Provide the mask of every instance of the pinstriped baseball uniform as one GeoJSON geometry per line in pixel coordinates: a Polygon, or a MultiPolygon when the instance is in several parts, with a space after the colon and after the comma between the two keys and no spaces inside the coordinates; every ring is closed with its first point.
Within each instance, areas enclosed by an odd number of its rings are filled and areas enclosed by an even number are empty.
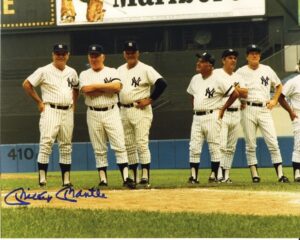
{"type": "Polygon", "coordinates": [[[246,88],[248,88],[248,98],[244,99],[247,103],[246,108],[241,113],[241,122],[242,124],[246,142],[246,151],[247,161],[249,166],[257,164],[256,151],[256,134],[257,128],[259,128],[265,140],[271,155],[272,161],[273,164],[282,162],[282,160],[278,144],[274,123],[271,115],[271,111],[266,107],[266,103],[270,98],[271,85],[275,87],[282,83],[274,71],[268,66],[259,63],[259,67],[255,70],[252,70],[248,65],[244,66],[237,70],[237,73],[243,78],[246,88]],[[253,106],[253,103],[257,105],[258,104],[260,106],[253,106]]]}
{"type": "MultiPolygon", "coordinates": [[[[141,109],[134,107],[121,107],[121,113],[122,121],[125,133],[125,140],[129,163],[130,165],[138,163],[147,164],[151,162],[151,157],[149,147],[149,133],[153,117],[152,108],[150,104],[143,109],[141,109]]],[[[155,84],[156,80],[162,78],[162,77],[154,68],[139,61],[138,61],[137,65],[130,69],[127,68],[127,63],[120,66],[118,70],[123,86],[122,90],[119,94],[121,104],[125,104],[126,105],[134,103],[139,100],[150,97],[151,86],[155,84]]]]}
{"type": "Polygon", "coordinates": [[[289,80],[283,87],[282,94],[289,99],[290,99],[292,110],[297,114],[298,118],[295,118],[292,123],[293,127],[294,139],[294,147],[292,159],[292,162],[300,164],[300,118],[299,120],[300,114],[300,75],[297,75],[297,76],[289,80]]]}
{"type": "Polygon", "coordinates": [[[222,157],[220,150],[220,138],[221,120],[218,120],[218,114],[219,110],[222,106],[222,99],[224,95],[231,95],[235,88],[230,83],[218,77],[214,72],[207,79],[203,79],[201,74],[194,75],[188,87],[187,92],[194,97],[194,102],[193,111],[206,113],[203,115],[194,115],[191,131],[190,149],[190,163],[199,163],[202,147],[205,139],[208,143],[212,162],[220,162],[222,157]]]}
{"type": "MultiPolygon", "coordinates": [[[[241,103],[238,98],[230,107],[230,108],[226,110],[222,119],[221,132],[220,136],[221,152],[223,156],[221,161],[220,166],[225,169],[231,169],[232,164],[237,141],[238,137],[238,133],[240,124],[240,111],[239,111],[241,103]]],[[[243,85],[242,79],[238,77],[236,73],[233,73],[230,75],[222,68],[214,70],[214,74],[218,75],[224,81],[226,81],[235,86],[238,82],[241,88],[243,85]]],[[[223,104],[225,104],[229,97],[228,96],[223,98],[223,104]]]]}
{"type": "MultiPolygon", "coordinates": [[[[117,164],[127,163],[128,161],[124,140],[124,133],[121,121],[119,109],[117,106],[118,98],[117,93],[104,93],[97,97],[85,95],[85,103],[88,107],[87,114],[87,121],[90,138],[94,150],[97,168],[108,167],[107,154],[107,139],[109,140],[111,147],[115,152],[117,161],[117,164]],[[92,108],[108,108],[108,111],[96,111],[92,108]]],[[[97,83],[108,83],[114,81],[120,81],[118,73],[115,68],[110,68],[105,66],[102,70],[97,72],[90,68],[90,69],[81,72],[79,79],[80,83],[80,89],[85,86],[97,83]]]]}
{"type": "Polygon", "coordinates": [[[27,78],[33,87],[41,86],[42,99],[45,104],[45,110],[41,114],[40,122],[39,124],[41,136],[40,137],[40,148],[38,156],[38,163],[48,164],[49,160],[49,156],[52,151],[52,146],[56,138],[57,138],[59,144],[60,156],[59,162],[65,164],[71,164],[71,153],[72,147],[71,143],[74,123],[74,119],[72,106],[73,102],[73,88],[78,88],[78,77],[76,72],[73,68],[66,66],[63,71],[57,69],[52,63],[40,68],[39,68],[27,78]],[[69,106],[69,108],[64,110],[55,108],[55,106],[69,106]]]}

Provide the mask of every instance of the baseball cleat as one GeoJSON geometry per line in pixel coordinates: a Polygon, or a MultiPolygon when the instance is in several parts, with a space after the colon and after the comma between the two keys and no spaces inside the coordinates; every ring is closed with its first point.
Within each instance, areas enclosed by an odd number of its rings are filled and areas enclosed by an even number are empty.
{"type": "Polygon", "coordinates": [[[208,183],[214,183],[219,181],[215,178],[211,177],[208,178],[208,183]]]}
{"type": "Polygon", "coordinates": [[[39,186],[42,187],[46,187],[46,184],[48,183],[44,182],[39,182],[39,186]]]}
{"type": "Polygon", "coordinates": [[[225,179],[223,179],[222,178],[221,183],[227,183],[231,184],[232,182],[233,181],[229,178],[225,179]]]}
{"type": "Polygon", "coordinates": [[[278,182],[285,183],[289,183],[289,179],[285,176],[282,176],[279,180],[278,178],[278,182]]]}
{"type": "Polygon", "coordinates": [[[259,183],[260,181],[260,177],[256,176],[258,177],[253,177],[252,179],[253,183],[259,183]]]}
{"type": "Polygon", "coordinates": [[[108,183],[103,181],[102,181],[97,185],[100,187],[104,186],[108,186],[108,183]]]}
{"type": "Polygon", "coordinates": [[[221,183],[225,180],[224,179],[222,176],[222,178],[218,178],[216,182],[221,183]]]}
{"type": "Polygon", "coordinates": [[[296,182],[300,183],[300,177],[298,177],[294,179],[294,182],[296,182]]]}
{"type": "Polygon", "coordinates": [[[188,183],[193,184],[199,184],[199,182],[196,178],[195,180],[192,176],[190,178],[189,176],[188,183]]]}
{"type": "Polygon", "coordinates": [[[141,178],[140,182],[138,183],[144,186],[146,188],[150,188],[151,184],[150,186],[149,180],[145,178],[141,178]]]}
{"type": "Polygon", "coordinates": [[[123,186],[128,188],[131,189],[135,189],[136,188],[136,184],[135,183],[132,179],[128,178],[127,178],[125,182],[124,180],[123,186]]]}
{"type": "Polygon", "coordinates": [[[73,184],[71,183],[66,183],[68,184],[63,184],[62,187],[73,187],[73,184]]]}
{"type": "Polygon", "coordinates": [[[140,182],[138,183],[141,184],[149,184],[148,179],[144,178],[141,178],[140,182]]]}

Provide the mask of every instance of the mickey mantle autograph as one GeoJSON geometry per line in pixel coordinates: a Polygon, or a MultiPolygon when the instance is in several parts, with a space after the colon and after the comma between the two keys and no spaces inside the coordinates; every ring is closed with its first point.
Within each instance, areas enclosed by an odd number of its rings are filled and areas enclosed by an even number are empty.
{"type": "MultiPolygon", "coordinates": [[[[10,192],[4,197],[4,201],[7,205],[24,206],[32,204],[28,200],[40,201],[44,201],[50,203],[54,197],[59,200],[69,202],[76,203],[78,198],[98,198],[105,199],[108,197],[103,193],[101,193],[100,189],[91,188],[87,190],[76,190],[72,187],[65,187],[57,191],[54,196],[47,191],[39,192],[28,192],[22,187],[15,189],[10,192]]],[[[31,188],[26,189],[29,191],[31,188]]]]}

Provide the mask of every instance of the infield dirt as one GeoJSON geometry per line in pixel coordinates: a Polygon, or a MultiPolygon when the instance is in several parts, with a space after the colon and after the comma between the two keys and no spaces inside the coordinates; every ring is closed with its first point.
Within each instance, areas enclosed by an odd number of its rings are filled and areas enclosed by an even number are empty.
{"type": "MultiPolygon", "coordinates": [[[[85,209],[119,210],[140,211],[178,212],[211,213],[239,214],[244,215],[259,215],[263,216],[278,215],[289,215],[300,216],[300,193],[290,192],[280,192],[229,190],[214,190],[202,188],[181,188],[179,189],[162,189],[128,190],[106,190],[100,191],[108,197],[106,198],[78,198],[76,203],[67,202],[60,200],[55,197],[56,192],[52,190],[47,193],[54,197],[49,203],[42,201],[31,201],[29,207],[62,208],[85,209]]],[[[10,207],[3,202],[5,193],[2,193],[2,207],[10,207]]]]}

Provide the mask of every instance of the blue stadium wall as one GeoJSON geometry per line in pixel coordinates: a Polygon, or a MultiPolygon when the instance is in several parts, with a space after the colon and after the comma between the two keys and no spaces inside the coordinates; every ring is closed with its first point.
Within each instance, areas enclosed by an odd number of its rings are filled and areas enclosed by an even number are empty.
{"type": "MultiPolygon", "coordinates": [[[[182,140],[154,140],[150,141],[150,148],[152,157],[152,161],[151,165],[153,169],[185,169],[189,168],[189,139],[184,139],[182,140]]],[[[36,161],[39,147],[39,144],[9,144],[0,146],[1,166],[1,172],[4,173],[31,172],[37,171],[37,165],[36,161]]],[[[72,170],[76,171],[91,170],[95,170],[95,160],[92,147],[90,143],[74,143],[73,148],[72,157],[73,161],[72,166],[72,170]]],[[[293,137],[279,137],[278,139],[281,153],[282,154],[284,166],[291,166],[292,162],[291,162],[293,146],[293,137]]],[[[272,165],[268,150],[263,138],[257,138],[257,156],[260,167],[271,167],[272,165]]],[[[237,149],[235,153],[233,165],[234,168],[242,168],[247,167],[245,152],[245,142],[243,138],[239,138],[237,145],[237,149]]],[[[59,158],[58,145],[54,144],[52,155],[50,156],[49,171],[60,171],[58,160],[59,158]]],[[[200,168],[210,168],[210,160],[207,143],[205,144],[202,152],[201,159],[200,168]]],[[[108,169],[112,170],[117,168],[114,153],[109,147],[108,156],[109,165],[108,169]]]]}

